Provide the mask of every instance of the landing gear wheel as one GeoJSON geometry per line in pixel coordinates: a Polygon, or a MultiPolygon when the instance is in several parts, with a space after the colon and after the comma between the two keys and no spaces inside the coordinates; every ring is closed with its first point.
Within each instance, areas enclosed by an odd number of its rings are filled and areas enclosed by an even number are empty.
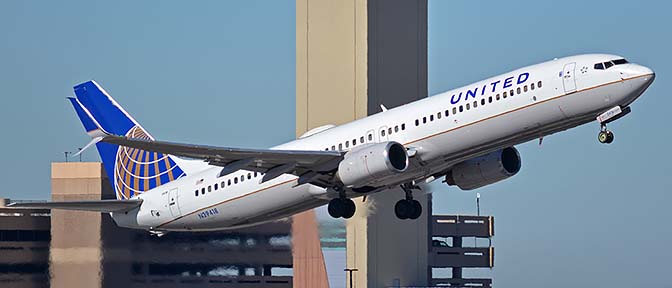
{"type": "Polygon", "coordinates": [[[352,217],[355,213],[356,209],[354,201],[350,199],[341,199],[343,208],[341,217],[348,219],[352,217]]]}
{"type": "Polygon", "coordinates": [[[412,206],[408,200],[402,199],[404,200],[399,200],[395,205],[395,214],[397,218],[402,220],[410,218],[408,216],[413,208],[412,207],[412,206]]]}
{"type": "Polygon", "coordinates": [[[608,130],[603,130],[598,133],[598,140],[599,142],[604,144],[608,144],[612,143],[614,139],[614,135],[612,131],[608,130]]]}
{"type": "Polygon", "coordinates": [[[413,209],[412,208],[412,213],[410,213],[408,218],[414,220],[419,218],[422,214],[422,206],[420,202],[416,200],[411,200],[411,205],[413,209]]]}
{"type": "Polygon", "coordinates": [[[337,198],[336,199],[332,199],[328,204],[328,212],[331,217],[335,218],[339,218],[343,215],[344,207],[344,203],[341,199],[337,198]]]}

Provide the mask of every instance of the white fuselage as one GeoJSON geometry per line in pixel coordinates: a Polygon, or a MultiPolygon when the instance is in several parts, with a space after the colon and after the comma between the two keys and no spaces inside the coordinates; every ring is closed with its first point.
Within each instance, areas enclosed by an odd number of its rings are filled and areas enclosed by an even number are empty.
{"type": "MultiPolygon", "coordinates": [[[[649,68],[634,64],[623,64],[600,70],[594,68],[594,64],[622,58],[614,55],[591,54],[563,58],[523,68],[341,125],[277,146],[272,149],[311,150],[336,150],[347,151],[372,142],[396,141],[416,152],[405,172],[395,176],[388,188],[412,181],[419,181],[434,175],[444,175],[454,165],[465,160],[593,121],[601,113],[615,106],[626,107],[644,92],[655,76],[649,68]]],[[[325,204],[337,195],[329,190],[310,184],[297,185],[297,176],[286,174],[261,184],[261,174],[243,170],[218,178],[221,167],[185,160],[180,165],[204,166],[199,171],[139,195],[144,200],[140,208],[124,213],[113,213],[113,217],[119,226],[160,231],[201,230],[218,230],[236,228],[282,218],[325,204]]],[[[348,198],[363,195],[349,192],[348,198]]]]}

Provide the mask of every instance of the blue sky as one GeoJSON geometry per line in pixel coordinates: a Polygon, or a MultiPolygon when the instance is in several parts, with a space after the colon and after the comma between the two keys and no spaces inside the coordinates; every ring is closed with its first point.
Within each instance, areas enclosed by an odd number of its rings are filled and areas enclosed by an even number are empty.
{"type": "MultiPolygon", "coordinates": [[[[540,148],[535,142],[519,146],[524,164],[518,176],[480,190],[482,212],[496,216],[495,267],[492,271],[464,272],[468,275],[492,276],[499,287],[556,287],[585,286],[631,287],[636,286],[672,287],[667,278],[670,268],[672,228],[668,223],[672,189],[669,144],[672,140],[667,117],[672,101],[664,90],[672,71],[669,6],[667,1],[429,1],[429,92],[434,94],[512,69],[566,55],[595,52],[615,53],[656,70],[658,79],[634,105],[632,114],[610,125],[617,138],[610,146],[597,144],[595,123],[547,137],[540,148]]],[[[49,170],[51,161],[63,161],[63,151],[74,151],[89,141],[66,99],[75,84],[95,78],[158,139],[237,147],[268,147],[294,138],[295,56],[294,1],[200,1],[196,2],[86,1],[0,1],[0,89],[0,127],[4,136],[0,196],[21,199],[45,199],[49,197],[49,170]]],[[[435,213],[475,213],[475,195],[437,184],[432,185],[435,213]]],[[[94,150],[84,153],[84,160],[98,160],[94,150]]]]}

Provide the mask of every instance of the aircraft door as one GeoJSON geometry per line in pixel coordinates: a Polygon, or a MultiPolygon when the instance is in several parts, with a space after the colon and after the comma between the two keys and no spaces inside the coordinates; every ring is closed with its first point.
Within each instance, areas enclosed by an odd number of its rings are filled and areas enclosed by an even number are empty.
{"type": "Polygon", "coordinates": [[[563,81],[563,85],[566,93],[568,93],[576,91],[576,83],[575,70],[576,64],[577,63],[573,62],[565,65],[563,69],[562,75],[563,81]]]}
{"type": "Polygon", "coordinates": [[[383,142],[388,141],[388,135],[387,126],[382,126],[379,130],[379,142],[383,142]]]}
{"type": "Polygon", "coordinates": [[[179,189],[175,188],[169,191],[168,200],[168,204],[170,212],[173,217],[179,217],[181,214],[178,203],[178,190],[179,189]]]}
{"type": "Polygon", "coordinates": [[[366,143],[374,143],[375,141],[375,131],[373,130],[369,130],[368,132],[367,130],[366,143]]]}

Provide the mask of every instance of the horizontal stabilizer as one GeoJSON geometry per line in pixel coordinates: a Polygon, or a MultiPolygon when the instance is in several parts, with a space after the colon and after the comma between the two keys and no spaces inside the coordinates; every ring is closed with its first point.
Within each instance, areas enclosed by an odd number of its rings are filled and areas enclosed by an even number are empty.
{"type": "Polygon", "coordinates": [[[12,203],[8,205],[8,207],[17,208],[48,209],[76,210],[79,211],[89,211],[106,213],[113,212],[121,212],[133,209],[141,205],[142,201],[141,199],[131,199],[127,200],[106,200],[84,201],[74,201],[52,202],[40,202],[18,203],[12,203]]]}

